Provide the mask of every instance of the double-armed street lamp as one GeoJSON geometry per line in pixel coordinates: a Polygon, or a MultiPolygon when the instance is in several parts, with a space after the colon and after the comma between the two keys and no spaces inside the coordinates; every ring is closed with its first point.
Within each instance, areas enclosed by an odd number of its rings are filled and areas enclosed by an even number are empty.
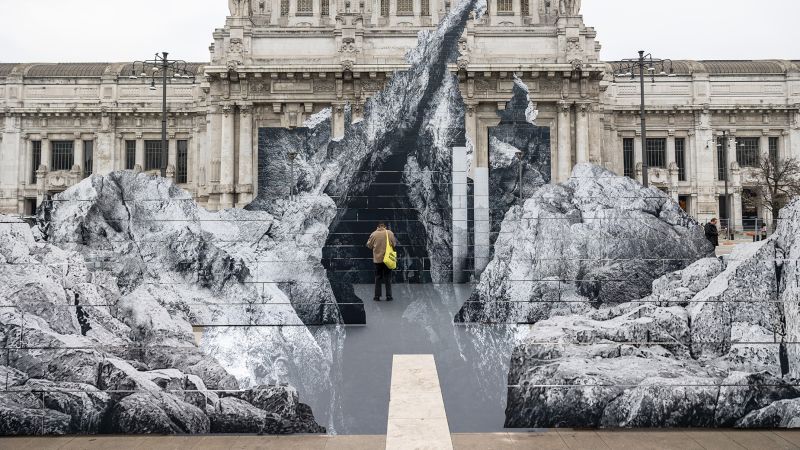
{"type": "Polygon", "coordinates": [[[168,52],[163,52],[160,54],[156,53],[153,59],[142,61],[135,61],[132,66],[129,78],[135,80],[140,78],[150,82],[150,90],[157,91],[156,80],[160,78],[162,89],[162,116],[161,139],[161,154],[160,169],[162,177],[166,177],[168,158],[167,125],[167,86],[168,82],[177,82],[183,80],[190,81],[193,85],[196,79],[196,75],[187,62],[182,60],[172,60],[168,59],[168,52]]]}
{"type": "Polygon", "coordinates": [[[634,81],[638,75],[640,83],[640,94],[641,98],[640,107],[641,136],[642,148],[642,182],[645,187],[649,186],[647,153],[646,142],[645,93],[644,82],[645,76],[649,76],[654,84],[656,75],[673,77],[675,76],[672,61],[668,59],[661,59],[655,58],[650,54],[645,54],[645,51],[640,50],[638,58],[626,59],[620,61],[618,70],[614,74],[614,80],[618,77],[628,77],[634,81]]]}

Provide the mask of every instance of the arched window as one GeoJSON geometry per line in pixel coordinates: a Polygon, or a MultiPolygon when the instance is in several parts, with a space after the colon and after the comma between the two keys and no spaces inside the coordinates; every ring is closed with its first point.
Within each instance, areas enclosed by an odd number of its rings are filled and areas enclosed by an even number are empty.
{"type": "Polygon", "coordinates": [[[381,16],[386,17],[390,16],[389,15],[389,0],[380,0],[380,4],[381,16]]]}
{"type": "Polygon", "coordinates": [[[330,14],[330,4],[329,0],[321,0],[321,16],[329,16],[330,14]]]}
{"type": "Polygon", "coordinates": [[[500,13],[512,13],[513,11],[512,0],[497,0],[497,12],[500,13]]]}
{"type": "Polygon", "coordinates": [[[281,0],[280,3],[280,16],[288,16],[289,8],[289,0],[281,0]]]}
{"type": "Polygon", "coordinates": [[[397,13],[400,14],[406,14],[413,13],[413,0],[397,0],[397,13]]]}
{"type": "Polygon", "coordinates": [[[530,0],[521,0],[521,15],[524,16],[529,16],[530,14],[530,0]]]}
{"type": "Polygon", "coordinates": [[[297,15],[311,15],[313,11],[313,4],[312,0],[297,0],[297,15]]]}
{"type": "Polygon", "coordinates": [[[424,16],[430,16],[430,0],[421,0],[421,15],[424,16]]]}

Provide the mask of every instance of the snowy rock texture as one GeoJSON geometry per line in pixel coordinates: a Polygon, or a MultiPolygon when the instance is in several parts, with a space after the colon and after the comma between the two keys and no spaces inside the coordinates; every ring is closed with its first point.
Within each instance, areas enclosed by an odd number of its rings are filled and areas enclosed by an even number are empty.
{"type": "Polygon", "coordinates": [[[681,270],[669,273],[652,282],[652,292],[635,301],[620,303],[579,296],[579,288],[570,294],[580,306],[553,307],[523,333],[522,343],[514,350],[510,369],[506,425],[512,427],[799,427],[797,416],[800,406],[798,335],[798,291],[797,258],[800,254],[797,238],[800,227],[800,200],[782,209],[780,223],[775,235],[765,242],[740,245],[724,264],[717,258],[702,258],[681,270]]]}
{"type": "Polygon", "coordinates": [[[625,303],[650,294],[651,282],[670,272],[681,269],[699,259],[712,254],[713,249],[705,239],[700,226],[682,212],[679,206],[657,189],[646,189],[631,179],[617,176],[601,167],[585,164],[576,166],[570,180],[562,184],[542,186],[522,207],[514,206],[506,216],[495,244],[495,254],[471,297],[457,316],[457,320],[470,322],[531,323],[548,318],[553,309],[582,309],[590,305],[625,303]]]}
{"type": "MultiPolygon", "coordinates": [[[[292,388],[259,386],[262,376],[232,372],[195,345],[192,325],[220,325],[245,323],[245,316],[257,323],[303,324],[292,307],[266,308],[286,295],[277,287],[255,287],[246,281],[270,271],[252,263],[275,242],[269,230],[280,225],[264,213],[248,222],[237,216],[238,229],[231,229],[229,212],[212,215],[197,207],[187,194],[163,179],[133,172],[117,172],[104,177],[95,175],[55,198],[43,230],[33,230],[15,218],[0,216],[0,334],[8,354],[0,368],[8,386],[0,396],[0,434],[137,433],[207,433],[220,425],[221,399],[250,387],[251,397],[269,395],[284,402],[250,404],[250,410],[238,409],[225,416],[227,423],[244,423],[252,412],[264,418],[263,429],[272,432],[323,432],[292,388]],[[265,247],[247,250],[236,246],[247,233],[260,233],[265,247]]],[[[303,327],[307,335],[279,336],[274,331],[269,356],[293,362],[291,358],[322,358],[311,334],[303,327]]],[[[212,331],[202,339],[218,346],[232,338],[212,331]]]]}

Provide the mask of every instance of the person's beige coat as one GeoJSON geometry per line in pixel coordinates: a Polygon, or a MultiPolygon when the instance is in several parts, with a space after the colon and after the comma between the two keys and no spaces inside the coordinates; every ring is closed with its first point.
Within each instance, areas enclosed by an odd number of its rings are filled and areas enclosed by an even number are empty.
{"type": "Polygon", "coordinates": [[[395,249],[398,245],[398,242],[393,232],[384,228],[377,228],[370,236],[367,242],[367,247],[373,251],[373,262],[377,264],[383,263],[386,250],[386,233],[388,232],[390,241],[395,249]]]}

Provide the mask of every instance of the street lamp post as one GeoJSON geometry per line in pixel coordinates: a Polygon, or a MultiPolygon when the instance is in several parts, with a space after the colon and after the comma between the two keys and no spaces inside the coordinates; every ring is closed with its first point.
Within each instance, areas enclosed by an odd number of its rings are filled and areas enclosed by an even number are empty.
{"type": "Polygon", "coordinates": [[[160,74],[160,80],[162,87],[162,95],[161,154],[160,169],[162,178],[166,176],[168,161],[167,122],[168,113],[167,108],[167,85],[169,80],[176,81],[180,79],[189,80],[194,84],[196,75],[187,62],[182,60],[172,60],[168,59],[168,52],[163,52],[160,54],[156,53],[153,59],[141,61],[135,61],[132,65],[131,72],[129,78],[134,80],[139,78],[150,79],[150,90],[156,90],[156,81],[160,74]]]}
{"type": "Polygon", "coordinates": [[[642,150],[642,183],[645,187],[649,187],[649,180],[646,141],[645,89],[644,88],[645,72],[648,72],[654,84],[656,74],[660,75],[675,76],[672,61],[668,59],[661,59],[653,58],[651,54],[645,54],[645,50],[640,50],[638,58],[620,60],[618,71],[615,71],[614,78],[618,77],[630,77],[631,81],[635,79],[638,71],[638,76],[640,84],[640,118],[642,150]]]}
{"type": "Polygon", "coordinates": [[[290,165],[291,180],[290,181],[290,200],[294,201],[294,190],[296,182],[295,178],[294,169],[294,165],[297,154],[296,152],[287,152],[287,158],[289,159],[290,165]]]}

